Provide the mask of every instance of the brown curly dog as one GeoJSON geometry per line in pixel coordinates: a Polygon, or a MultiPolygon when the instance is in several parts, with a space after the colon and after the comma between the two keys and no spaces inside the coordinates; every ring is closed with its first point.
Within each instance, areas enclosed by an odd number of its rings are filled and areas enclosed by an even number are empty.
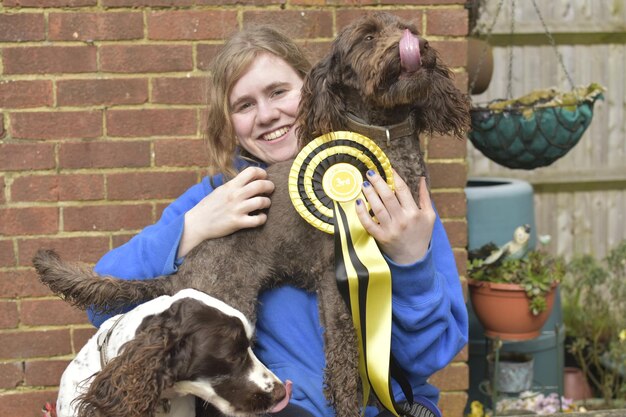
{"type": "MultiPolygon", "coordinates": [[[[339,417],[359,417],[359,381],[356,337],[349,313],[335,283],[333,237],[312,228],[295,211],[289,198],[287,177],[291,166],[290,161],[272,165],[267,171],[275,186],[267,222],[263,227],[242,230],[229,236],[204,242],[189,253],[177,274],[144,281],[130,281],[98,276],[89,266],[62,262],[52,251],[40,251],[33,260],[42,281],[75,305],[114,309],[133,303],[139,303],[189,287],[205,292],[240,310],[254,323],[257,296],[262,289],[287,283],[318,293],[320,319],[325,329],[326,377],[326,395],[339,417]]],[[[469,125],[469,99],[455,87],[449,71],[439,60],[436,53],[423,39],[419,39],[419,55],[410,57],[400,47],[402,38],[409,36],[416,45],[417,28],[388,13],[376,13],[357,20],[342,31],[333,43],[330,53],[314,67],[304,82],[298,120],[300,141],[304,144],[321,134],[339,130],[355,131],[371,138],[385,151],[395,169],[417,195],[419,177],[427,175],[418,139],[421,132],[462,135],[469,125]]]]}

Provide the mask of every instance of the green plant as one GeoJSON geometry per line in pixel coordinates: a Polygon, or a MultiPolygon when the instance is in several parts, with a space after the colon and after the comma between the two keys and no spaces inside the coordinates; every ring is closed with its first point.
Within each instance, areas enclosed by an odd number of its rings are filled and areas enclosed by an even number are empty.
{"type": "Polygon", "coordinates": [[[519,259],[506,259],[499,263],[487,264],[481,259],[474,259],[468,263],[468,275],[473,280],[499,283],[518,284],[524,289],[529,299],[532,314],[537,315],[546,310],[547,305],[545,296],[551,291],[553,284],[560,282],[565,272],[565,264],[562,258],[553,256],[543,251],[533,250],[528,253],[526,257],[519,259]]]}
{"type": "Polygon", "coordinates": [[[622,333],[626,327],[626,240],[624,240],[601,261],[589,255],[575,256],[568,264],[562,287],[563,318],[568,339],[567,348],[596,390],[608,406],[615,399],[626,399],[626,383],[625,379],[626,357],[626,334],[622,333]]]}

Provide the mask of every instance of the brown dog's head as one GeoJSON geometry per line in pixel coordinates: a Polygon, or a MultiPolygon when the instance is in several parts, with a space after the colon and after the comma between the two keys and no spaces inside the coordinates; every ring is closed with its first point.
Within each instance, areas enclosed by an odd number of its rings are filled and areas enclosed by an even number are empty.
{"type": "Polygon", "coordinates": [[[416,123],[417,130],[462,136],[469,125],[469,98],[456,88],[447,67],[441,63],[435,50],[423,39],[418,37],[415,26],[404,22],[392,14],[379,12],[358,19],[343,30],[333,42],[330,53],[315,66],[307,76],[304,83],[298,117],[300,141],[304,144],[324,133],[346,128],[344,121],[346,113],[351,113],[370,124],[389,125],[403,121],[411,115],[416,123]]]}

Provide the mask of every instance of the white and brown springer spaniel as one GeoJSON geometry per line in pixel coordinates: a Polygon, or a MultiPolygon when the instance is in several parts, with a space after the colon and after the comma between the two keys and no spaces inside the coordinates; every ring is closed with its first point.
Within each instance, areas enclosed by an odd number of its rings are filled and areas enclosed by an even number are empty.
{"type": "Polygon", "coordinates": [[[57,417],[92,416],[142,417],[147,416],[195,416],[195,395],[210,404],[221,413],[233,416],[246,416],[280,410],[287,404],[291,388],[289,380],[285,385],[255,357],[250,346],[253,329],[249,322],[239,311],[204,293],[191,289],[185,289],[172,296],[162,296],[140,305],[127,313],[113,317],[104,322],[97,332],[87,343],[69,365],[62,376],[57,404],[57,417]]]}

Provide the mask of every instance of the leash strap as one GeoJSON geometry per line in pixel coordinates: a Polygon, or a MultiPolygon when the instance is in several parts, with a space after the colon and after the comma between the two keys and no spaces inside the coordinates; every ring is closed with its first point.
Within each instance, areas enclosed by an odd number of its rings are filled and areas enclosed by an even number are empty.
{"type": "Polygon", "coordinates": [[[100,354],[100,358],[101,370],[108,364],[110,360],[107,355],[108,345],[110,339],[114,329],[119,323],[121,321],[125,314],[120,314],[111,327],[107,331],[106,333],[102,333],[98,336],[97,341],[97,347],[100,354]]]}

